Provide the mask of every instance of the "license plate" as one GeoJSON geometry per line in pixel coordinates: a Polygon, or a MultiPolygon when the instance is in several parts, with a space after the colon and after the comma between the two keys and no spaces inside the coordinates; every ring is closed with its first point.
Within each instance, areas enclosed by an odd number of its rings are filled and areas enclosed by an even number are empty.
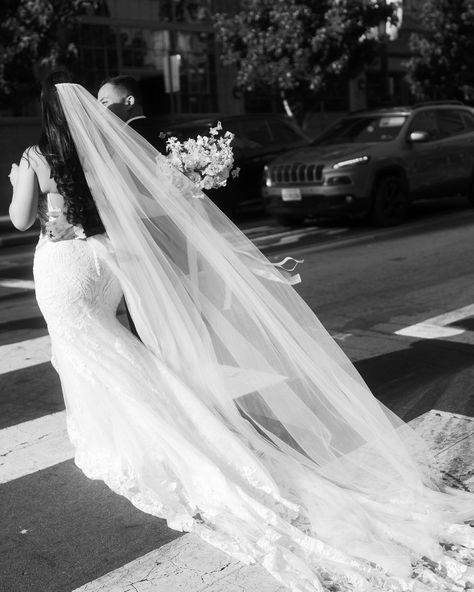
{"type": "Polygon", "coordinates": [[[297,188],[283,188],[282,191],[281,196],[283,201],[301,201],[302,199],[301,190],[297,188]]]}

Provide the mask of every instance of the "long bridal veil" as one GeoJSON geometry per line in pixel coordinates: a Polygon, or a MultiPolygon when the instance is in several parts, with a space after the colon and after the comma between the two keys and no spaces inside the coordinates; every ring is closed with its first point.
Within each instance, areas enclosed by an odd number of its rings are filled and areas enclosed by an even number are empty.
{"type": "Polygon", "coordinates": [[[337,582],[341,589],[378,590],[426,589],[453,590],[452,567],[439,542],[468,544],[469,531],[455,524],[474,517],[474,495],[441,488],[427,450],[412,430],[375,399],[360,376],[292,286],[290,275],[271,264],[214,204],[137,133],[124,124],[78,84],[60,84],[56,86],[90,188],[109,239],[88,238],[107,256],[122,284],[131,314],[144,345],[187,387],[187,403],[195,422],[191,430],[176,417],[168,418],[180,435],[175,447],[182,447],[185,465],[178,487],[185,489],[186,516],[165,516],[173,527],[195,531],[206,540],[245,561],[260,561],[275,577],[295,591],[323,590],[323,581],[337,582]],[[427,560],[444,566],[444,575],[427,569],[427,560]]]}

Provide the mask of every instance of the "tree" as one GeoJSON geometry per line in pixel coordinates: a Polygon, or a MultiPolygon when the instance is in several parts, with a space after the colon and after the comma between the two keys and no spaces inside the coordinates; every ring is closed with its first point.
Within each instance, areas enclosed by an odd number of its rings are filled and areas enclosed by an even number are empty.
{"type": "Polygon", "coordinates": [[[472,101],[474,97],[474,0],[425,0],[421,7],[419,18],[421,32],[412,34],[410,41],[410,50],[414,56],[404,64],[408,71],[408,80],[413,94],[421,99],[446,99],[459,98],[472,101]]]}
{"type": "Polygon", "coordinates": [[[214,16],[216,31],[222,45],[222,57],[224,64],[237,66],[237,86],[247,90],[254,90],[264,86],[270,87],[286,97],[304,104],[315,99],[343,77],[353,77],[378,54],[379,42],[373,32],[381,22],[389,21],[396,24],[395,5],[384,1],[356,0],[241,0],[241,11],[233,15],[219,14],[214,16]]]}
{"type": "Polygon", "coordinates": [[[79,16],[96,7],[97,2],[90,0],[2,0],[0,7],[0,98],[4,104],[18,105],[37,93],[38,80],[43,71],[61,66],[71,67],[77,58],[77,49],[74,40],[79,16]]]}

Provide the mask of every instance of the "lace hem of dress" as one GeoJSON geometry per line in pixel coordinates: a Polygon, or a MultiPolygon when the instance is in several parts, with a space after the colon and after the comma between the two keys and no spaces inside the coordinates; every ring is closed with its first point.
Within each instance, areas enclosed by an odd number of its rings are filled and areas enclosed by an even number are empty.
{"type": "MultiPolygon", "coordinates": [[[[279,582],[294,592],[460,592],[474,588],[474,529],[468,525],[451,525],[446,527],[449,535],[462,540],[464,544],[454,544],[444,543],[440,545],[441,556],[438,562],[411,554],[411,574],[407,577],[395,577],[374,563],[356,559],[295,527],[301,518],[294,510],[295,506],[285,500],[274,500],[273,507],[269,507],[268,496],[262,492],[262,501],[266,506],[265,516],[260,517],[265,525],[264,534],[250,544],[248,537],[241,537],[239,529],[246,526],[235,523],[235,517],[215,515],[193,505],[184,493],[180,491],[181,503],[168,506],[157,499],[152,491],[145,492],[134,475],[114,467],[114,461],[106,455],[91,457],[81,446],[79,433],[74,427],[73,421],[68,419],[68,429],[72,442],[77,448],[75,462],[88,478],[103,480],[115,493],[125,497],[140,510],[166,520],[169,527],[175,530],[195,533],[201,539],[245,564],[260,563],[279,582]]],[[[167,490],[175,501],[177,496],[177,482],[171,481],[162,484],[163,492],[167,490]]],[[[261,513],[261,507],[255,510],[261,513]]],[[[391,535],[387,532],[388,541],[391,535]]]]}

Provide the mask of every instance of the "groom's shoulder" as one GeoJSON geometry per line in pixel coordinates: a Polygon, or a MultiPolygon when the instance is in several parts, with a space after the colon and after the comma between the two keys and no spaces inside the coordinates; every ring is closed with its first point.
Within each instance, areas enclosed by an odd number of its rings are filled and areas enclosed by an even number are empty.
{"type": "Polygon", "coordinates": [[[144,132],[151,131],[149,132],[160,131],[160,127],[154,119],[147,117],[142,118],[134,119],[129,124],[132,128],[139,132],[143,131],[144,132]]]}
{"type": "Polygon", "coordinates": [[[165,152],[165,140],[164,142],[161,126],[157,122],[150,118],[144,117],[145,118],[135,119],[128,124],[137,132],[141,135],[160,152],[165,152]]]}

